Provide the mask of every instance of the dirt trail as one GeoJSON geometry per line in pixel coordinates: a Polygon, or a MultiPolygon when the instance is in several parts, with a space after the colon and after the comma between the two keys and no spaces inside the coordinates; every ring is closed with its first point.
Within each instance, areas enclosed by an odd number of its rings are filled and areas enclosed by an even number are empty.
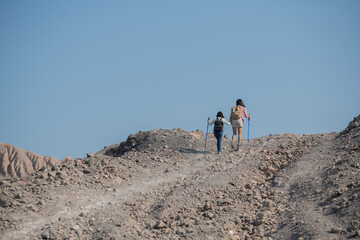
{"type": "Polygon", "coordinates": [[[286,223],[283,226],[275,235],[275,239],[297,239],[301,236],[308,239],[332,239],[334,236],[330,233],[330,229],[336,227],[336,222],[334,217],[330,215],[324,215],[319,205],[319,201],[311,194],[325,190],[322,184],[322,178],[329,163],[333,157],[330,153],[333,146],[332,141],[335,136],[329,136],[321,141],[318,146],[313,148],[309,153],[301,157],[295,162],[280,172],[276,180],[278,184],[282,185],[281,190],[289,197],[289,204],[294,210],[288,214],[286,223]]]}
{"type": "MultiPolygon", "coordinates": [[[[87,214],[93,212],[102,211],[112,205],[121,204],[127,200],[132,198],[136,198],[136,195],[143,194],[150,191],[154,191],[155,188],[161,189],[164,184],[168,184],[176,179],[185,177],[193,172],[201,169],[200,164],[196,160],[203,156],[200,153],[191,157],[192,165],[179,171],[175,171],[170,174],[152,173],[148,176],[144,176],[140,179],[134,182],[123,184],[122,180],[112,183],[106,191],[99,192],[99,190],[86,189],[75,194],[70,197],[68,192],[60,193],[51,197],[57,200],[53,206],[49,206],[47,207],[53,211],[48,212],[47,216],[32,215],[25,219],[23,215],[19,216],[14,215],[13,217],[21,219],[22,225],[17,227],[22,230],[7,233],[5,232],[1,239],[33,239],[32,233],[40,230],[51,222],[55,222],[60,218],[66,218],[69,222],[73,221],[75,225],[76,219],[81,213],[87,214]],[[70,201],[70,205],[65,203],[70,201]],[[58,206],[59,202],[62,206],[58,206]]],[[[177,161],[182,161],[181,159],[177,161]]]]}

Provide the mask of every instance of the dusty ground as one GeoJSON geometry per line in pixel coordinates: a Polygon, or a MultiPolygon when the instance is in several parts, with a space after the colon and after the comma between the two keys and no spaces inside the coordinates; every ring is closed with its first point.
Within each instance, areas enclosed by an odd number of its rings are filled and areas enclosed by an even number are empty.
{"type": "Polygon", "coordinates": [[[239,151],[230,150],[230,141],[224,138],[223,155],[216,155],[216,139],[210,134],[207,154],[203,154],[204,134],[201,130],[190,133],[180,129],[142,132],[130,136],[125,142],[107,147],[95,154],[89,154],[85,159],[68,160],[55,167],[45,167],[24,179],[1,179],[0,221],[1,239],[350,239],[360,239],[360,115],[343,132],[314,135],[283,134],[251,139],[249,148],[244,141],[239,151]]]}

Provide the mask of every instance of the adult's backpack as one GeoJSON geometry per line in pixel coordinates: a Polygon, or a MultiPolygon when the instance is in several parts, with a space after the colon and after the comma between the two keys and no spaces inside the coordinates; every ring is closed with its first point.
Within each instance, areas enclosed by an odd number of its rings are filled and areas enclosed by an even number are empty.
{"type": "Polygon", "coordinates": [[[217,118],[217,119],[214,124],[214,131],[217,132],[221,132],[223,130],[224,122],[220,119],[222,118],[217,118]]]}
{"type": "Polygon", "coordinates": [[[231,116],[231,117],[233,120],[237,120],[242,118],[242,107],[238,105],[236,106],[232,109],[231,116]]]}

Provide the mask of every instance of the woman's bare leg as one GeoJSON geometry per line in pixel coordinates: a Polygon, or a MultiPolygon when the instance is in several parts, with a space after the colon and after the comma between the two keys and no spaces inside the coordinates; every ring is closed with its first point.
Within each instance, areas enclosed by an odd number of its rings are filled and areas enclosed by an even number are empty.
{"type": "Polygon", "coordinates": [[[232,127],[233,132],[232,139],[232,144],[236,143],[235,142],[236,135],[237,129],[236,127],[232,127]]]}
{"type": "Polygon", "coordinates": [[[240,146],[241,142],[241,141],[242,127],[238,128],[238,134],[239,132],[238,139],[238,148],[240,146]]]}

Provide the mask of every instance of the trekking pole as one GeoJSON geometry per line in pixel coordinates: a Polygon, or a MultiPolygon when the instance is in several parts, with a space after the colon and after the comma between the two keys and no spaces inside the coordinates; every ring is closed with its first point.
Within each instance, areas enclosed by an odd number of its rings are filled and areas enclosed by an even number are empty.
{"type": "Polygon", "coordinates": [[[249,147],[250,133],[250,116],[248,119],[248,144],[247,144],[249,147]]]}
{"type": "Polygon", "coordinates": [[[206,135],[205,144],[204,151],[204,155],[206,152],[206,145],[207,141],[208,131],[209,125],[210,117],[208,117],[207,126],[206,135]]]}

